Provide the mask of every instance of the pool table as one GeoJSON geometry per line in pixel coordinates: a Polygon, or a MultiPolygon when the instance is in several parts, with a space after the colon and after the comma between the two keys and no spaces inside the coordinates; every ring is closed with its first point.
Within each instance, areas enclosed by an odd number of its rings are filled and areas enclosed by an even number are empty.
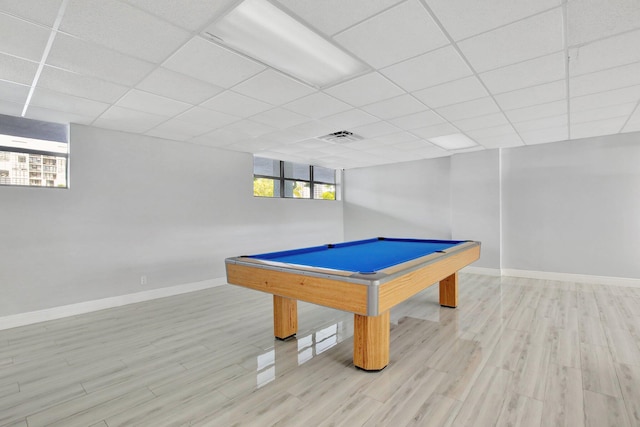
{"type": "Polygon", "coordinates": [[[475,241],[378,238],[247,256],[232,257],[225,260],[228,283],[273,294],[274,334],[276,338],[285,339],[297,333],[297,299],[308,302],[354,313],[354,330],[353,359],[354,365],[364,370],[375,371],[383,369],[389,362],[390,308],[439,281],[439,299],[442,306],[456,308],[458,296],[458,271],[480,258],[480,243],[475,241]]]}

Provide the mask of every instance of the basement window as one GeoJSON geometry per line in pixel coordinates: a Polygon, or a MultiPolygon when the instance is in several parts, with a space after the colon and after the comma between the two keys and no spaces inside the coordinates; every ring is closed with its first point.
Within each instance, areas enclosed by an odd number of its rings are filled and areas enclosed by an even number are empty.
{"type": "Polygon", "coordinates": [[[46,122],[4,115],[0,115],[0,185],[59,188],[68,188],[69,130],[69,125],[46,122]]]}
{"type": "Polygon", "coordinates": [[[258,157],[254,157],[254,196],[258,197],[281,198],[311,199],[336,200],[336,170],[317,166],[258,157]]]}

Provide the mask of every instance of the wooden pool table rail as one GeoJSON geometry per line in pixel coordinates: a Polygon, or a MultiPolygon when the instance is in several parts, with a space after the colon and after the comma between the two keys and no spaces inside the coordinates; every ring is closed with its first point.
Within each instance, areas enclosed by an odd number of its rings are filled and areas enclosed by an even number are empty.
{"type": "Polygon", "coordinates": [[[227,279],[229,283],[273,294],[274,334],[278,339],[285,339],[297,333],[297,300],[304,301],[354,313],[353,359],[355,366],[365,370],[381,370],[389,363],[390,309],[433,284],[439,283],[439,299],[442,306],[456,308],[458,300],[458,270],[478,259],[480,255],[480,242],[467,242],[449,250],[433,254],[390,268],[375,275],[333,274],[326,269],[317,270],[312,268],[288,268],[278,263],[265,263],[243,257],[226,259],[227,279]]]}

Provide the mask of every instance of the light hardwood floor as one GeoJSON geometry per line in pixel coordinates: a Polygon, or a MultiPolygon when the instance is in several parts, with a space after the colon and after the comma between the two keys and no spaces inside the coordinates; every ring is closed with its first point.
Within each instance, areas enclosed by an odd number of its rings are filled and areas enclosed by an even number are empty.
{"type": "Polygon", "coordinates": [[[353,318],[350,314],[299,302],[299,333],[295,339],[283,342],[272,339],[271,296],[230,285],[0,332],[0,426],[271,426],[551,426],[640,426],[640,289],[461,274],[458,310],[439,307],[436,285],[391,310],[391,364],[379,373],[365,372],[352,367],[353,318]]]}

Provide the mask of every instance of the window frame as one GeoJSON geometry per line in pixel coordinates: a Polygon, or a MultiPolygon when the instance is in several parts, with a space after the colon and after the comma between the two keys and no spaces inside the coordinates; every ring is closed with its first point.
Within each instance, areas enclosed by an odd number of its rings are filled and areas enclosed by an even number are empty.
{"type": "Polygon", "coordinates": [[[301,199],[304,200],[327,200],[336,201],[338,200],[337,191],[338,186],[337,179],[337,170],[329,168],[324,168],[333,170],[334,176],[334,182],[320,181],[316,181],[314,175],[314,165],[307,165],[303,163],[289,162],[300,165],[306,165],[309,169],[309,180],[285,177],[285,163],[288,161],[272,159],[268,159],[270,160],[279,162],[279,176],[271,175],[253,174],[254,180],[257,179],[270,179],[276,182],[279,187],[279,196],[261,196],[254,193],[254,197],[267,198],[301,199]],[[309,184],[309,197],[290,197],[285,194],[285,184],[287,181],[295,183],[301,182],[309,184]],[[314,197],[315,193],[314,192],[316,184],[326,185],[330,185],[334,186],[334,199],[326,199],[314,197]]]}

